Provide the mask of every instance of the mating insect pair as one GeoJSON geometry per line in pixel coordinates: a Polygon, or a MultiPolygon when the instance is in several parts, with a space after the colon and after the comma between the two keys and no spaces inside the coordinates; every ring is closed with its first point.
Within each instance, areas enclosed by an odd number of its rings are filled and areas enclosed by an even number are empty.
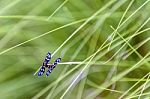
{"type": "Polygon", "coordinates": [[[48,68],[47,73],[46,71],[46,76],[49,76],[52,71],[61,60],[61,58],[56,59],[54,63],[52,64],[48,64],[48,63],[51,59],[51,54],[52,53],[48,52],[44,61],[43,64],[38,72],[38,76],[42,76],[44,73],[46,68],[48,68]]]}

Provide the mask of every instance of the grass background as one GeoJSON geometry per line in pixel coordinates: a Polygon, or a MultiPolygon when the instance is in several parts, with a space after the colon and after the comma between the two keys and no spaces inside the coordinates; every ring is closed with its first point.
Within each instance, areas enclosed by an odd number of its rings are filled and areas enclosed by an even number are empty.
{"type": "Polygon", "coordinates": [[[60,99],[123,99],[149,99],[150,95],[150,84],[149,79],[150,63],[150,36],[149,29],[150,12],[149,14],[150,6],[150,0],[32,0],[0,0],[0,99],[60,99]],[[51,63],[55,61],[56,58],[61,57],[62,61],[53,71],[49,77],[42,76],[41,78],[33,75],[41,65],[45,56],[49,50],[53,56],[51,63]]]}

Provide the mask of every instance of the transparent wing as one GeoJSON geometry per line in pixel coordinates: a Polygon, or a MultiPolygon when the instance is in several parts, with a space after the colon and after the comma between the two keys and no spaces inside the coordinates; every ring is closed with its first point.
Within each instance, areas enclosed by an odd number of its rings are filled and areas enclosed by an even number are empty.
{"type": "Polygon", "coordinates": [[[45,59],[43,63],[43,66],[47,65],[48,63],[51,59],[51,54],[52,53],[48,52],[45,59]]]}
{"type": "Polygon", "coordinates": [[[54,60],[56,61],[52,64],[54,65],[49,66],[49,68],[47,72],[46,71],[46,76],[49,76],[52,71],[61,60],[61,58],[56,59],[58,60],[54,60]]]}

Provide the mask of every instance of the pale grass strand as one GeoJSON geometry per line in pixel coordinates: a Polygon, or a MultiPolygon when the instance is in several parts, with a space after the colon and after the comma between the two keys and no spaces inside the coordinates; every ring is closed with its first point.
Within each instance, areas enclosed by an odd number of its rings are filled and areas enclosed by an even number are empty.
{"type": "Polygon", "coordinates": [[[66,0],[58,7],[57,8],[47,19],[47,21],[50,20],[51,17],[61,8],[69,1],[67,0],[66,0]]]}
{"type": "MultiPolygon", "coordinates": [[[[141,95],[135,95],[130,97],[126,98],[129,99],[130,99],[134,98],[135,99],[135,98],[140,96],[141,95]]],[[[143,93],[141,96],[150,95],[150,92],[146,92],[147,93],[143,93]]],[[[143,99],[149,99],[149,97],[146,98],[146,97],[143,99]]]]}
{"type": "MultiPolygon", "coordinates": [[[[123,14],[123,15],[120,20],[118,25],[115,31],[116,31],[117,31],[119,27],[121,24],[121,23],[123,20],[125,16],[132,4],[133,4],[134,0],[132,0],[129,4],[124,13],[123,14]]],[[[108,50],[109,51],[113,40],[116,34],[116,32],[115,33],[114,31],[113,36],[109,45],[108,50]]]]}
{"type": "Polygon", "coordinates": [[[138,98],[139,99],[140,99],[141,95],[142,95],[147,83],[149,82],[150,74],[149,74],[147,78],[147,80],[144,84],[140,94],[138,98]]]}
{"type": "Polygon", "coordinates": [[[143,77],[131,87],[121,95],[118,99],[121,99],[131,90],[138,84],[147,76],[150,74],[150,73],[148,73],[143,77]]]}
{"type": "MultiPolygon", "coordinates": [[[[141,47],[141,46],[145,44],[149,41],[150,41],[150,37],[148,38],[139,44],[135,49],[136,50],[141,47]]],[[[126,57],[129,57],[134,51],[133,49],[132,51],[128,51],[130,52],[124,56],[123,59],[124,60],[128,58],[126,57]]]]}
{"type": "Polygon", "coordinates": [[[123,94],[125,92],[122,91],[114,90],[102,87],[97,85],[93,82],[89,80],[87,80],[87,84],[98,89],[102,89],[105,90],[112,92],[123,94]]]}

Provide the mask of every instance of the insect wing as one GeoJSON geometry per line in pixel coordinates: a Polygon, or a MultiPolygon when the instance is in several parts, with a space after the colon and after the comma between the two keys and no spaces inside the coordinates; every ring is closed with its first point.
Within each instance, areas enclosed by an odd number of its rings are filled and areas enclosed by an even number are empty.
{"type": "Polygon", "coordinates": [[[48,63],[51,59],[51,54],[52,53],[48,52],[45,59],[43,63],[43,65],[47,65],[48,63]]]}
{"type": "Polygon", "coordinates": [[[58,60],[57,58],[53,64],[53,68],[55,68],[57,64],[61,61],[61,58],[58,58],[58,60]]]}
{"type": "Polygon", "coordinates": [[[53,65],[50,65],[48,71],[46,72],[46,76],[49,76],[53,69],[53,65]]]}
{"type": "Polygon", "coordinates": [[[42,66],[38,73],[38,76],[42,76],[44,74],[45,70],[45,66],[42,66]]]}

